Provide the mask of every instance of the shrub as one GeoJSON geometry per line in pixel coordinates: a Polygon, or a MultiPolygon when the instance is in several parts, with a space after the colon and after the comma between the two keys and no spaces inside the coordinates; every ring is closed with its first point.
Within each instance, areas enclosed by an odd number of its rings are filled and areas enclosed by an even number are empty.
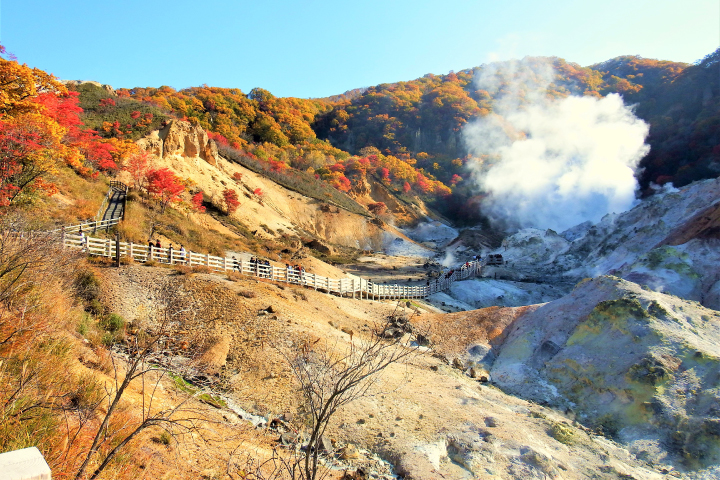
{"type": "Polygon", "coordinates": [[[178,275],[189,275],[194,272],[193,271],[193,267],[188,266],[184,265],[177,265],[176,264],[175,269],[178,275]]]}
{"type": "Polygon", "coordinates": [[[554,423],[550,428],[548,433],[555,439],[561,443],[568,445],[574,444],[575,439],[575,434],[574,430],[570,426],[560,423],[554,423]]]}
{"type": "Polygon", "coordinates": [[[105,307],[98,299],[94,299],[89,301],[86,305],[85,310],[93,315],[97,317],[104,315],[105,307]]]}
{"type": "Polygon", "coordinates": [[[161,444],[168,446],[171,442],[171,437],[169,433],[165,431],[163,431],[159,438],[161,444]]]}
{"type": "Polygon", "coordinates": [[[77,325],[76,330],[81,336],[86,336],[89,331],[92,324],[92,320],[91,316],[84,312],[83,313],[77,325]]]}
{"type": "Polygon", "coordinates": [[[78,271],[74,284],[77,295],[81,298],[87,301],[96,300],[100,293],[100,280],[91,269],[86,268],[78,271]]]}
{"type": "Polygon", "coordinates": [[[120,331],[124,328],[126,322],[123,317],[115,313],[111,313],[103,318],[100,323],[100,326],[105,330],[112,333],[116,333],[120,331]]]}
{"type": "Polygon", "coordinates": [[[227,279],[231,281],[236,282],[240,281],[241,277],[241,276],[239,273],[231,271],[226,273],[227,279]]]}
{"type": "Polygon", "coordinates": [[[255,298],[258,296],[257,295],[254,291],[246,290],[241,290],[243,291],[239,291],[238,294],[239,295],[246,298],[255,298]]]}

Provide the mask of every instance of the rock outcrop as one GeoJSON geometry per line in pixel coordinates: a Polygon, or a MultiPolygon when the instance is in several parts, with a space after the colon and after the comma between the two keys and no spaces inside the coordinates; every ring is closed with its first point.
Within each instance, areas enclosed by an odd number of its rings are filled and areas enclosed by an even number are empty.
{"type": "Polygon", "coordinates": [[[137,142],[139,146],[152,154],[162,158],[168,156],[177,155],[190,158],[199,157],[214,166],[218,163],[218,153],[216,144],[207,134],[203,128],[184,121],[170,120],[163,128],[142,139],[137,142]]]}
{"type": "Polygon", "coordinates": [[[491,373],[494,382],[509,393],[573,411],[580,421],[620,440],[649,461],[673,460],[693,469],[720,462],[720,352],[716,344],[720,338],[720,315],[715,311],[676,297],[649,291],[616,277],[605,276],[582,282],[570,295],[544,305],[515,321],[513,330],[499,348],[491,373]]]}
{"type": "Polygon", "coordinates": [[[96,81],[84,80],[63,80],[62,83],[69,86],[78,86],[84,84],[91,84],[104,89],[112,96],[117,96],[116,92],[113,87],[107,84],[102,84],[96,81]]]}

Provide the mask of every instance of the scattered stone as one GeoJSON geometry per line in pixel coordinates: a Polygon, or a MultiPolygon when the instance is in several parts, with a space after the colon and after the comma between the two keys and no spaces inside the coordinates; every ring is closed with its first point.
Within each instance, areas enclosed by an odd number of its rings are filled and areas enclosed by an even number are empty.
{"type": "Polygon", "coordinates": [[[271,314],[273,313],[277,313],[277,310],[271,305],[272,306],[268,306],[265,310],[266,312],[271,314]]]}
{"type": "Polygon", "coordinates": [[[452,364],[454,368],[462,370],[463,369],[463,365],[460,359],[456,358],[454,358],[452,362],[452,364]]]}
{"type": "Polygon", "coordinates": [[[493,417],[486,417],[484,421],[485,421],[485,425],[488,427],[497,427],[497,420],[493,417]]]}
{"type": "Polygon", "coordinates": [[[298,435],[292,432],[286,432],[280,435],[280,442],[284,445],[292,445],[296,443],[298,439],[298,435]]]}

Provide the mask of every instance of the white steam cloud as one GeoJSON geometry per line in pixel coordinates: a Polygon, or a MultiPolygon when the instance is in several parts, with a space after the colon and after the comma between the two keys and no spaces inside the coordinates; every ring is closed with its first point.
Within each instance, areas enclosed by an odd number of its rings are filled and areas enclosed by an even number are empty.
{"type": "Polygon", "coordinates": [[[643,143],[648,133],[648,125],[635,116],[619,95],[612,94],[600,99],[588,96],[570,96],[560,99],[548,98],[547,87],[555,76],[550,64],[534,60],[506,63],[483,71],[476,79],[477,87],[497,97],[493,107],[494,113],[466,126],[463,132],[465,141],[471,153],[478,155],[489,155],[489,161],[470,164],[475,180],[489,196],[482,206],[491,217],[505,220],[519,227],[551,228],[560,231],[588,220],[597,222],[605,213],[626,211],[634,203],[637,186],[634,174],[638,164],[650,148],[643,143]]]}

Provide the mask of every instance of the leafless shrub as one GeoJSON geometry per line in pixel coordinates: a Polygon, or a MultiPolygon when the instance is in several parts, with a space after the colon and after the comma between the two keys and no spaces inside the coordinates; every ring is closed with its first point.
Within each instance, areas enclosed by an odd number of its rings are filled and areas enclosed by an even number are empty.
{"type": "Polygon", "coordinates": [[[339,409],[350,403],[363,397],[376,395],[385,391],[381,384],[384,371],[391,365],[404,362],[417,352],[417,348],[405,344],[398,338],[385,338],[384,333],[397,323],[398,308],[373,329],[369,337],[361,338],[344,349],[337,344],[331,345],[317,340],[313,343],[301,343],[279,348],[280,354],[284,357],[299,385],[300,392],[304,400],[310,434],[303,451],[282,455],[276,451],[270,459],[261,462],[249,457],[245,458],[244,475],[250,473],[255,476],[232,476],[230,463],[227,472],[233,478],[275,479],[286,478],[301,480],[313,480],[324,478],[331,472],[319,465],[319,455],[323,449],[321,440],[332,418],[339,409]]]}
{"type": "Polygon", "coordinates": [[[181,322],[196,314],[198,306],[187,293],[179,292],[168,283],[161,289],[159,297],[160,316],[157,326],[147,335],[134,337],[123,353],[124,363],[120,360],[121,356],[117,354],[111,356],[114,375],[114,385],[107,386],[103,401],[106,405],[103,410],[102,421],[96,432],[91,445],[75,477],[76,480],[83,479],[88,466],[94,462],[97,466],[88,478],[92,480],[98,477],[116,455],[134,438],[148,427],[159,426],[173,438],[191,432],[198,432],[199,428],[197,422],[202,418],[187,413],[192,413],[185,403],[192,397],[187,398],[174,407],[162,409],[154,405],[157,389],[161,381],[167,374],[167,370],[159,366],[164,351],[171,342],[171,333],[177,330],[181,322]],[[141,382],[142,388],[141,421],[125,434],[111,439],[106,434],[110,421],[121,412],[120,403],[127,389],[133,381],[141,382]],[[114,447],[105,453],[101,453],[101,447],[111,440],[114,447]],[[180,411],[184,412],[182,418],[176,418],[180,411]]]}

